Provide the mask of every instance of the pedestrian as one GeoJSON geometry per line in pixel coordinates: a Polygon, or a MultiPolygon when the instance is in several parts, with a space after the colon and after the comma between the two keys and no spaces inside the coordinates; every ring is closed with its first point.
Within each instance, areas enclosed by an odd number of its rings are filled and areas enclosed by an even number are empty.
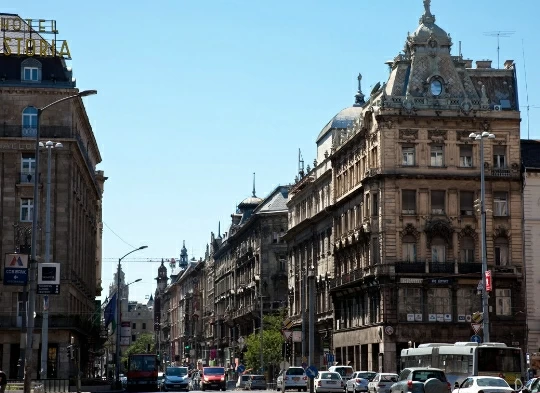
{"type": "Polygon", "coordinates": [[[6,389],[7,383],[7,376],[4,372],[0,370],[0,393],[4,393],[6,389]]]}

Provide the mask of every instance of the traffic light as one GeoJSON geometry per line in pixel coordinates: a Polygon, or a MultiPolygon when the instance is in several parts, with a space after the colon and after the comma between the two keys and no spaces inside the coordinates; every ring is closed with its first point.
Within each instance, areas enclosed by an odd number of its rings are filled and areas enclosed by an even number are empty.
{"type": "Polygon", "coordinates": [[[188,351],[190,350],[190,345],[188,344],[186,344],[184,348],[187,352],[188,351]]]}
{"type": "Polygon", "coordinates": [[[69,359],[75,359],[75,349],[73,345],[68,345],[67,348],[67,354],[69,359]]]}
{"type": "Polygon", "coordinates": [[[159,351],[157,353],[157,357],[159,363],[161,360],[161,355],[159,351]]]}

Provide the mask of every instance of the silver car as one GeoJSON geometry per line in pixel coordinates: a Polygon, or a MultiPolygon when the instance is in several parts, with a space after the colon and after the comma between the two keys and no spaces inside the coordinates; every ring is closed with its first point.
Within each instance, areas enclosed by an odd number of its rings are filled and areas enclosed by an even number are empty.
{"type": "Polygon", "coordinates": [[[377,373],[373,371],[357,371],[352,374],[351,378],[346,381],[346,386],[345,391],[353,393],[368,392],[368,385],[370,381],[374,378],[377,373]]]}

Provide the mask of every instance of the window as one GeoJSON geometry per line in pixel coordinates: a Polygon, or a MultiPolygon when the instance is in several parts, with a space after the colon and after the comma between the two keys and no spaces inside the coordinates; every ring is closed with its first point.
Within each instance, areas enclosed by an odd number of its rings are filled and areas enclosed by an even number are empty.
{"type": "Polygon", "coordinates": [[[511,289],[504,289],[496,289],[496,315],[505,316],[511,316],[511,289]]]}
{"type": "Polygon", "coordinates": [[[472,167],[472,146],[470,145],[461,145],[459,149],[460,149],[460,167],[472,167]]]}
{"type": "Polygon", "coordinates": [[[402,193],[402,214],[415,214],[416,212],[416,190],[403,190],[402,193]]]}
{"type": "Polygon", "coordinates": [[[132,335],[132,343],[135,342],[137,337],[135,336],[137,335],[132,335]]]}
{"type": "Polygon", "coordinates": [[[482,297],[477,294],[477,287],[466,287],[457,289],[457,306],[458,314],[471,315],[475,312],[482,309],[481,303],[482,297]]]}
{"type": "Polygon", "coordinates": [[[460,194],[460,212],[461,216],[473,216],[474,194],[474,192],[466,191],[461,191],[460,194]]]}
{"type": "Polygon", "coordinates": [[[136,323],[132,323],[132,329],[136,329],[136,323]]]}
{"type": "Polygon", "coordinates": [[[146,330],[146,323],[142,323],[142,329],[145,330],[146,330]]]}
{"type": "Polygon", "coordinates": [[[35,155],[32,153],[23,153],[21,160],[21,182],[33,182],[33,176],[35,172],[35,155]]]}
{"type": "Polygon", "coordinates": [[[379,210],[378,195],[379,194],[375,193],[374,192],[372,200],[373,206],[372,214],[376,216],[379,214],[379,210]]]}
{"type": "Polygon", "coordinates": [[[502,169],[506,168],[506,160],[505,158],[506,146],[494,146],[494,150],[493,163],[494,168],[502,169]]]}
{"type": "Polygon", "coordinates": [[[432,146],[431,147],[431,160],[430,165],[433,166],[438,167],[442,167],[444,164],[443,150],[443,146],[439,145],[434,145],[432,146]]]}
{"type": "Polygon", "coordinates": [[[445,262],[445,257],[446,245],[445,241],[442,238],[438,237],[433,239],[431,249],[432,258],[432,262],[436,263],[439,262],[445,262]]]}
{"type": "Polygon", "coordinates": [[[23,198],[22,200],[21,198],[20,213],[20,221],[27,222],[28,222],[32,221],[33,209],[33,199],[27,199],[23,198]]]}
{"type": "Polygon", "coordinates": [[[432,191],[431,194],[431,208],[432,214],[444,214],[445,210],[445,191],[432,191]]]}
{"type": "Polygon", "coordinates": [[[494,248],[495,266],[509,266],[508,254],[509,256],[508,247],[508,239],[500,237],[495,240],[494,248]]]}
{"type": "Polygon", "coordinates": [[[507,193],[505,192],[494,192],[494,209],[493,214],[496,216],[507,216],[508,214],[507,193]]]}
{"type": "Polygon", "coordinates": [[[35,137],[37,130],[37,116],[38,110],[34,107],[26,107],[22,113],[22,137],[35,137]]]}
{"type": "Polygon", "coordinates": [[[416,262],[416,239],[414,236],[410,235],[403,236],[402,251],[403,260],[407,262],[416,262]]]}
{"type": "Polygon", "coordinates": [[[371,265],[378,264],[380,260],[379,244],[379,240],[377,237],[373,237],[371,241],[371,265]]]}
{"type": "Polygon", "coordinates": [[[461,256],[461,262],[468,263],[473,263],[474,261],[474,240],[472,237],[468,236],[462,238],[460,244],[461,244],[461,248],[460,252],[461,256]]]}
{"type": "Polygon", "coordinates": [[[399,321],[422,321],[423,306],[422,301],[422,288],[415,288],[403,287],[399,288],[398,307],[398,317],[399,321]]]}
{"type": "Polygon", "coordinates": [[[37,67],[24,67],[23,70],[23,80],[28,81],[38,81],[39,79],[39,71],[37,67]]]}
{"type": "Polygon", "coordinates": [[[452,309],[451,298],[452,300],[451,291],[449,288],[429,288],[427,295],[427,308],[428,314],[452,314],[452,309]]]}
{"type": "Polygon", "coordinates": [[[404,146],[402,149],[402,165],[405,166],[414,166],[415,164],[415,150],[414,146],[404,146]]]}

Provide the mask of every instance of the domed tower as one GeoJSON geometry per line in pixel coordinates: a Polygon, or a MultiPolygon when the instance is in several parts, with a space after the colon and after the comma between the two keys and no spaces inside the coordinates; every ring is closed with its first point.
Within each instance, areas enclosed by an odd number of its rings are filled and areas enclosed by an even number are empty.
{"type": "Polygon", "coordinates": [[[164,260],[162,259],[160,267],[158,269],[158,277],[156,278],[157,282],[157,288],[156,292],[163,292],[168,284],[167,269],[164,264],[164,260]]]}
{"type": "Polygon", "coordinates": [[[253,180],[253,185],[252,196],[244,199],[238,206],[238,213],[241,214],[240,224],[245,223],[251,216],[254,210],[263,200],[256,196],[255,185],[255,173],[253,180]]]}
{"type": "Polygon", "coordinates": [[[179,267],[181,269],[186,269],[188,265],[188,254],[187,250],[185,246],[185,239],[183,242],[183,246],[180,254],[179,267]]]}

